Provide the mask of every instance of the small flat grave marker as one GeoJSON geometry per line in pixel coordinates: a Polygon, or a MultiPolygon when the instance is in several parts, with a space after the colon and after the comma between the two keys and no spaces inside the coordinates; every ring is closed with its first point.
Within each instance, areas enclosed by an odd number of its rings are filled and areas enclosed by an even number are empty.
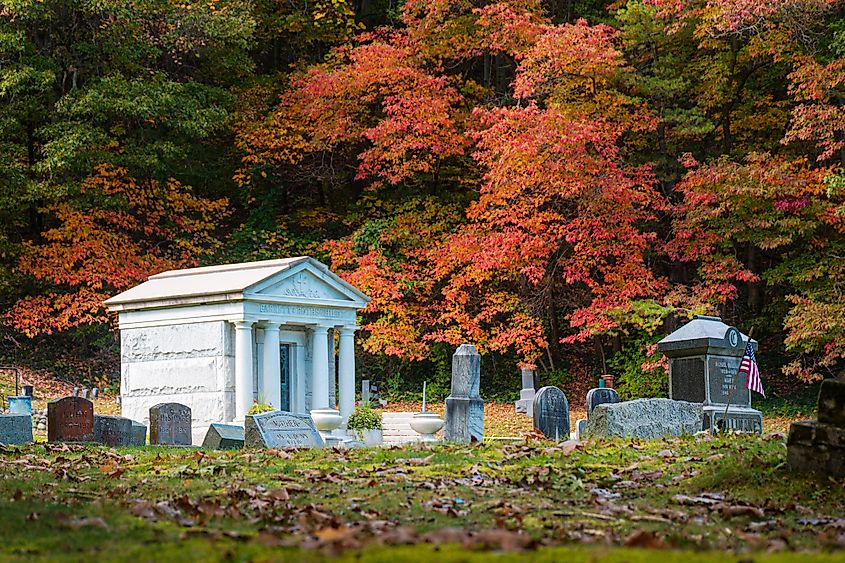
{"type": "Polygon", "coordinates": [[[540,389],[534,398],[533,411],[534,428],[542,433],[548,438],[554,440],[568,440],[570,436],[569,423],[569,406],[566,396],[559,388],[552,386],[547,386],[540,389]]]}
{"type": "Polygon", "coordinates": [[[157,445],[192,445],[191,425],[192,415],[190,407],[177,403],[160,403],[150,408],[150,443],[157,445]]]}
{"type": "Polygon", "coordinates": [[[94,415],[94,441],[112,447],[123,446],[127,446],[131,444],[132,432],[132,421],[127,418],[116,416],[98,415],[94,415]]]}
{"type": "Polygon", "coordinates": [[[94,425],[93,402],[80,397],[64,397],[48,403],[48,442],[90,442],[94,440],[94,425]]]}
{"type": "Polygon", "coordinates": [[[245,421],[244,445],[249,448],[303,448],[324,447],[324,442],[309,416],[297,415],[280,411],[275,411],[256,415],[247,415],[245,421]]]}
{"type": "Polygon", "coordinates": [[[202,445],[203,448],[210,449],[238,449],[243,448],[245,439],[245,432],[243,427],[236,425],[212,423],[209,428],[202,445]]]}
{"type": "Polygon", "coordinates": [[[0,443],[8,445],[16,444],[17,445],[33,441],[32,423],[32,419],[30,415],[12,414],[8,415],[0,415],[0,443]]]}

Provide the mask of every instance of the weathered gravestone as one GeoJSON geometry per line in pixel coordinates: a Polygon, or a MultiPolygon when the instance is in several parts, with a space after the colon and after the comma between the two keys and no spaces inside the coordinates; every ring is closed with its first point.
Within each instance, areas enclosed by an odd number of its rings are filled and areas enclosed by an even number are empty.
{"type": "MultiPolygon", "coordinates": [[[[730,399],[727,420],[727,430],[762,433],[762,413],[752,408],[750,391],[746,387],[746,373],[737,374],[748,338],[736,329],[723,323],[719,317],[704,316],[698,315],[691,321],[663,339],[658,344],[658,349],[669,358],[669,393],[670,399],[703,404],[702,429],[713,431],[723,426],[726,406],[730,399]]],[[[751,344],[756,351],[757,342],[752,340],[751,344]]]]}
{"type": "Polygon", "coordinates": [[[0,443],[7,445],[16,444],[24,444],[33,441],[32,418],[30,415],[13,414],[7,415],[0,415],[0,443]]]}
{"type": "Polygon", "coordinates": [[[483,441],[484,411],[484,402],[479,395],[480,381],[480,356],[473,345],[462,344],[453,355],[451,393],[445,402],[445,415],[444,440],[448,442],[466,443],[483,441]]]}
{"type": "Polygon", "coordinates": [[[132,441],[132,420],[118,416],[94,415],[94,423],[93,427],[94,441],[105,445],[114,447],[131,445],[132,441]]]}
{"type": "Polygon", "coordinates": [[[796,471],[816,473],[824,478],[832,477],[837,478],[845,477],[845,381],[825,380],[821,386],[818,402],[818,420],[798,422],[791,424],[787,444],[787,460],[790,467],[796,471]]]}
{"type": "Polygon", "coordinates": [[[139,422],[132,421],[132,434],[131,441],[130,445],[135,446],[142,446],[146,445],[147,433],[147,427],[139,422]]]}
{"type": "Polygon", "coordinates": [[[521,368],[522,388],[520,392],[520,399],[515,402],[515,408],[517,413],[524,413],[529,417],[533,417],[533,401],[536,394],[535,387],[535,373],[533,369],[527,368],[521,368]]]}
{"type": "Polygon", "coordinates": [[[366,405],[370,403],[370,380],[362,380],[361,397],[361,404],[366,405]]]}
{"type": "Polygon", "coordinates": [[[554,440],[568,440],[570,436],[569,406],[566,396],[558,387],[546,386],[537,391],[533,405],[533,423],[534,429],[541,432],[548,438],[554,440]]]}
{"type": "Polygon", "coordinates": [[[90,442],[94,440],[94,425],[93,402],[80,397],[64,397],[48,403],[48,442],[90,442]]]}
{"type": "Polygon", "coordinates": [[[702,429],[703,408],[701,404],[660,398],[642,399],[617,403],[607,403],[596,406],[588,420],[586,434],[590,436],[613,437],[628,437],[650,439],[696,433],[702,429]]]}
{"type": "Polygon", "coordinates": [[[150,429],[150,444],[159,445],[192,445],[191,423],[192,419],[191,407],[177,403],[161,403],[151,407],[149,411],[150,429]]]}
{"type": "Polygon", "coordinates": [[[592,388],[586,395],[586,407],[588,419],[595,407],[601,404],[612,404],[620,402],[620,397],[615,389],[606,387],[592,388]]]}
{"type": "Polygon", "coordinates": [[[228,424],[212,423],[209,428],[202,444],[202,448],[213,449],[238,449],[243,448],[245,440],[245,432],[244,427],[228,424]]]}
{"type": "Polygon", "coordinates": [[[274,411],[255,415],[247,415],[245,420],[244,435],[244,445],[249,448],[312,448],[324,446],[324,442],[309,415],[296,415],[288,412],[274,411]]]}

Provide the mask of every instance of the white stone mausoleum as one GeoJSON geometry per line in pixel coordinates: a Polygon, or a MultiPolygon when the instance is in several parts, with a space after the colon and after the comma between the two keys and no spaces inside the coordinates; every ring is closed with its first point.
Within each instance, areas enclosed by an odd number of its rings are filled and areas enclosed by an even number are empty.
{"type": "Polygon", "coordinates": [[[301,413],[339,406],[344,426],[355,405],[354,337],[357,311],[366,306],[369,298],[312,257],[292,258],[170,271],[155,275],[145,282],[104,302],[110,310],[118,312],[121,338],[121,415],[148,424],[149,407],[161,402],[178,402],[192,407],[193,441],[199,443],[212,422],[242,422],[254,401],[260,400],[280,410],[301,413]]]}

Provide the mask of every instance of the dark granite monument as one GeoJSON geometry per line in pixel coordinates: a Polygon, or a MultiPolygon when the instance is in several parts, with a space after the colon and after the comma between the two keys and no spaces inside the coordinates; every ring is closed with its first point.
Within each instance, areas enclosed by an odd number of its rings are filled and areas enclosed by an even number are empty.
{"type": "Polygon", "coordinates": [[[18,445],[33,442],[33,437],[32,416],[23,414],[10,414],[6,415],[0,415],[0,444],[9,445],[13,444],[18,445]]]}
{"type": "Polygon", "coordinates": [[[130,445],[135,446],[142,446],[146,445],[147,437],[147,427],[139,422],[132,421],[132,436],[130,445]]]}
{"type": "MultiPolygon", "coordinates": [[[[704,316],[698,315],[691,321],[663,339],[658,344],[658,349],[669,358],[669,399],[703,404],[703,429],[713,431],[721,428],[729,396],[730,404],[726,426],[728,430],[762,433],[762,413],[752,408],[750,391],[746,387],[746,374],[742,373],[735,379],[745,348],[748,337],[722,322],[719,317],[704,316]]],[[[751,340],[752,345],[756,351],[757,341],[751,340]]]]}
{"type": "Polygon", "coordinates": [[[310,416],[304,415],[296,415],[288,412],[274,411],[255,415],[247,415],[245,420],[244,435],[244,445],[249,448],[311,448],[324,446],[324,441],[316,429],[310,416]]]}
{"type": "Polygon", "coordinates": [[[114,447],[131,445],[132,439],[132,421],[127,418],[116,416],[94,415],[94,424],[93,429],[94,437],[94,441],[104,445],[114,447]]]}
{"type": "Polygon", "coordinates": [[[244,447],[245,437],[245,432],[243,427],[237,425],[212,423],[209,428],[202,444],[202,447],[208,449],[239,449],[244,447]]]}
{"type": "Polygon", "coordinates": [[[787,444],[787,460],[790,467],[796,471],[815,473],[824,478],[830,477],[837,478],[845,477],[845,381],[825,380],[821,386],[818,402],[818,421],[804,421],[791,424],[787,444]]]}
{"type": "Polygon", "coordinates": [[[190,407],[177,403],[160,403],[150,408],[150,444],[159,445],[192,445],[191,425],[192,416],[190,407]]]}
{"type": "Polygon", "coordinates": [[[80,397],[64,397],[48,403],[48,442],[90,442],[94,440],[94,425],[93,402],[80,397]]]}
{"type": "Polygon", "coordinates": [[[558,387],[546,386],[537,391],[533,405],[533,423],[534,429],[540,431],[548,438],[557,441],[570,439],[569,405],[565,395],[558,387]]]}
{"type": "Polygon", "coordinates": [[[480,356],[473,345],[462,344],[453,355],[451,389],[451,395],[445,399],[445,412],[444,441],[462,443],[479,442],[483,441],[484,415],[484,402],[479,393],[480,385],[480,356]]]}
{"type": "Polygon", "coordinates": [[[620,397],[615,389],[606,387],[600,387],[589,390],[586,396],[586,407],[588,419],[595,407],[601,404],[614,404],[620,402],[620,397]]]}

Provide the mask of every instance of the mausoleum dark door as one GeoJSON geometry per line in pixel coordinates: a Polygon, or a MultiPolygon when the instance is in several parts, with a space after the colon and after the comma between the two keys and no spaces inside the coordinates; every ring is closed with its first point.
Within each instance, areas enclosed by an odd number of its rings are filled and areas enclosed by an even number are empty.
{"type": "Polygon", "coordinates": [[[291,411],[291,372],[292,350],[291,344],[280,344],[280,362],[281,386],[280,411],[291,411]]]}

